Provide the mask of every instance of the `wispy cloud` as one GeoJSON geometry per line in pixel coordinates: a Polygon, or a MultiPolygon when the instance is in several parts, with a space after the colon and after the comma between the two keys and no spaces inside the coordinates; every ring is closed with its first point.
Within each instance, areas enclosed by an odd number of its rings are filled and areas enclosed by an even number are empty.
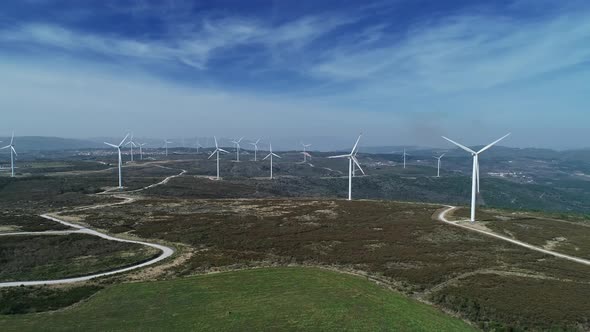
{"type": "Polygon", "coordinates": [[[327,51],[326,60],[310,68],[310,75],[336,81],[362,81],[370,89],[397,90],[403,93],[453,93],[477,89],[484,89],[527,79],[579,65],[590,60],[590,12],[524,22],[500,16],[479,16],[467,15],[450,17],[439,21],[419,24],[410,29],[396,41],[369,50],[352,45],[346,45],[327,51]]]}
{"type": "Polygon", "coordinates": [[[292,50],[304,47],[318,38],[345,24],[350,23],[352,19],[341,17],[321,17],[307,16],[275,26],[271,26],[260,21],[241,17],[205,18],[196,24],[178,23],[168,28],[166,35],[159,38],[133,38],[108,34],[93,34],[53,24],[39,23],[27,23],[0,32],[0,43],[17,43],[40,46],[72,52],[91,52],[114,57],[128,57],[143,61],[176,61],[200,69],[206,69],[209,61],[216,53],[242,46],[260,47],[273,53],[280,53],[287,49],[292,50]]]}

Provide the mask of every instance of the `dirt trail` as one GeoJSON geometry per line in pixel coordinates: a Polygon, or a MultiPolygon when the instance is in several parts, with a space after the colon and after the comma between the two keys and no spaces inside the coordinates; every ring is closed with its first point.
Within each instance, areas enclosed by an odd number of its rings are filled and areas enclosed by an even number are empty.
{"type": "MultiPolygon", "coordinates": [[[[1,236],[16,235],[59,235],[75,233],[81,233],[95,236],[112,241],[140,244],[158,249],[162,252],[159,256],[145,262],[123,268],[101,273],[93,274],[80,277],[59,279],[6,282],[1,282],[0,287],[17,287],[22,285],[27,286],[72,283],[90,280],[95,278],[117,274],[137,269],[155,264],[173,255],[175,250],[169,247],[154,243],[126,239],[114,237],[90,228],[68,222],[58,218],[60,211],[52,214],[42,214],[41,217],[64,225],[75,229],[76,230],[54,231],[28,232],[21,232],[0,234],[1,236]]],[[[69,211],[80,211],[118,205],[133,203],[137,198],[119,195],[121,194],[137,192],[165,184],[171,179],[185,174],[187,170],[183,170],[178,174],[170,176],[159,182],[139,189],[120,193],[112,196],[123,200],[119,202],[80,207],[69,211]]],[[[109,192],[104,192],[103,194],[109,194],[109,192]]],[[[61,211],[62,213],[67,211],[61,211]]]]}
{"type": "Polygon", "coordinates": [[[470,225],[462,224],[457,221],[451,221],[447,219],[447,213],[454,211],[459,207],[451,206],[447,206],[447,208],[440,210],[437,215],[436,219],[451,225],[479,233],[502,240],[512,243],[525,248],[574,262],[585,265],[590,266],[590,260],[585,259],[560,253],[529,244],[518,240],[507,237],[479,228],[473,227],[470,225]]]}

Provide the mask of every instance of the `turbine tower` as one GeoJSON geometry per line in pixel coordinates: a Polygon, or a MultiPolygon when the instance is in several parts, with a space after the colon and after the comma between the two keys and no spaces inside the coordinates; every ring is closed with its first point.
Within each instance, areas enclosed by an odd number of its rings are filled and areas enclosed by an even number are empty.
{"type": "Polygon", "coordinates": [[[356,141],[350,154],[333,156],[327,157],[330,158],[348,158],[349,162],[349,181],[348,200],[352,199],[352,182],[353,162],[359,169],[364,174],[365,174],[360,165],[356,157],[356,152],[358,144],[362,135],[363,134],[360,134],[356,141]]]}
{"type": "Polygon", "coordinates": [[[14,177],[14,157],[18,155],[14,147],[14,132],[12,132],[11,141],[10,139],[10,144],[6,146],[1,148],[2,149],[9,149],[11,160],[11,177],[14,177]]]}
{"type": "Polygon", "coordinates": [[[240,143],[244,137],[241,137],[241,138],[237,140],[233,140],[232,143],[234,143],[236,146],[236,162],[237,162],[241,161],[239,159],[240,143]]]}
{"type": "Polygon", "coordinates": [[[437,157],[435,157],[437,160],[437,177],[440,177],[440,171],[441,161],[442,157],[447,153],[443,153],[443,154],[437,157]]]}
{"type": "Polygon", "coordinates": [[[260,137],[256,142],[252,143],[248,143],[254,146],[254,161],[257,161],[257,154],[258,148],[257,144],[259,143],[260,139],[260,137]]]}
{"type": "Polygon", "coordinates": [[[443,136],[441,137],[450,142],[471,154],[473,158],[472,177],[472,184],[471,207],[471,213],[470,220],[472,223],[475,222],[475,211],[477,194],[479,193],[479,155],[511,134],[509,133],[486,146],[477,152],[446,137],[443,136]]]}
{"type": "Polygon", "coordinates": [[[406,150],[404,147],[403,156],[403,167],[405,170],[406,166],[406,156],[408,156],[407,152],[406,154],[406,150]]]}
{"type": "Polygon", "coordinates": [[[119,180],[119,184],[118,188],[121,189],[123,188],[122,183],[122,161],[121,148],[125,143],[129,135],[128,133],[120,143],[119,145],[115,145],[110,143],[105,142],[103,143],[112,147],[117,148],[118,154],[118,162],[119,180]]]}
{"type": "Polygon", "coordinates": [[[306,163],[307,162],[307,158],[308,156],[311,160],[311,155],[307,152],[307,148],[308,148],[312,145],[310,144],[304,144],[302,141],[301,144],[303,146],[303,150],[302,155],[303,153],[303,159],[302,163],[306,163]]]}
{"type": "Polygon", "coordinates": [[[269,154],[265,157],[262,159],[265,160],[270,157],[270,179],[273,179],[273,156],[275,157],[282,158],[276,154],[272,152],[272,145],[273,144],[269,143],[269,154]]]}
{"type": "Polygon", "coordinates": [[[218,144],[215,136],[214,135],[215,145],[215,149],[208,158],[209,159],[214,155],[216,154],[217,164],[217,180],[221,179],[220,178],[220,169],[219,152],[229,153],[229,152],[218,147],[218,144]]]}

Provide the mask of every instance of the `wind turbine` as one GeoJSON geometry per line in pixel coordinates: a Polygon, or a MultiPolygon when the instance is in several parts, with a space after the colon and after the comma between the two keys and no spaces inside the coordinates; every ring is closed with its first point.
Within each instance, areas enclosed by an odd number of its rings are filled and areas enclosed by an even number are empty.
{"type": "Polygon", "coordinates": [[[1,148],[2,149],[9,149],[10,154],[11,158],[11,177],[14,177],[14,157],[18,155],[14,147],[14,132],[12,132],[11,141],[10,139],[10,144],[6,146],[1,148]]]}
{"type": "Polygon", "coordinates": [[[240,143],[244,137],[241,137],[241,138],[237,140],[233,140],[232,143],[234,143],[236,146],[236,160],[237,162],[241,161],[239,159],[240,143]]]}
{"type": "Polygon", "coordinates": [[[166,138],[164,141],[165,151],[165,155],[168,156],[168,144],[171,144],[172,142],[167,140],[166,138]]]}
{"type": "Polygon", "coordinates": [[[229,152],[225,150],[218,147],[218,144],[215,136],[214,135],[215,145],[215,149],[208,158],[209,159],[214,155],[216,154],[217,155],[216,160],[217,158],[217,180],[221,179],[220,178],[219,173],[220,173],[220,169],[219,164],[220,166],[219,156],[219,152],[229,153],[229,152]]]}
{"type": "Polygon", "coordinates": [[[131,134],[130,140],[124,145],[130,145],[130,151],[131,159],[132,163],[134,161],[133,148],[133,147],[137,147],[137,146],[133,140],[133,134],[131,134]]]}
{"type": "Polygon", "coordinates": [[[440,177],[440,173],[441,159],[446,153],[443,153],[443,154],[437,157],[435,157],[437,160],[437,177],[440,177]]]}
{"type": "Polygon", "coordinates": [[[257,161],[257,154],[258,148],[257,144],[259,143],[260,139],[260,137],[256,142],[252,143],[248,143],[254,146],[254,161],[257,161]]]}
{"type": "Polygon", "coordinates": [[[308,156],[311,160],[311,155],[307,152],[307,148],[311,146],[311,144],[304,144],[302,141],[301,144],[303,146],[303,150],[302,155],[303,153],[303,159],[302,163],[306,163],[307,162],[307,158],[308,156]]]}
{"type": "Polygon", "coordinates": [[[140,160],[143,160],[143,152],[142,150],[143,146],[147,144],[148,143],[138,143],[138,144],[140,151],[140,160]]]}
{"type": "Polygon", "coordinates": [[[118,152],[118,161],[119,181],[119,189],[123,189],[122,182],[122,161],[121,148],[124,144],[129,135],[128,133],[120,143],[119,145],[115,145],[110,143],[105,142],[103,143],[112,147],[117,148],[118,152]]]}
{"type": "Polygon", "coordinates": [[[202,146],[199,142],[198,138],[195,144],[196,148],[197,155],[198,153],[199,155],[199,148],[203,147],[202,146]]]}
{"type": "Polygon", "coordinates": [[[273,156],[280,158],[282,158],[276,154],[272,152],[272,145],[273,144],[269,143],[269,154],[265,157],[262,159],[265,160],[270,157],[270,179],[273,179],[273,156]]]}
{"type": "Polygon", "coordinates": [[[356,141],[350,154],[333,156],[327,157],[330,158],[348,158],[349,162],[349,181],[348,200],[352,199],[351,191],[352,193],[352,181],[353,163],[365,174],[360,165],[356,157],[356,150],[362,134],[360,134],[356,141]]]}
{"type": "Polygon", "coordinates": [[[479,159],[478,161],[479,155],[511,134],[509,133],[493,142],[476,152],[473,150],[450,139],[443,136],[441,137],[450,142],[471,154],[473,158],[472,177],[472,182],[471,213],[470,220],[472,223],[475,222],[475,216],[476,198],[479,191],[479,159]]]}

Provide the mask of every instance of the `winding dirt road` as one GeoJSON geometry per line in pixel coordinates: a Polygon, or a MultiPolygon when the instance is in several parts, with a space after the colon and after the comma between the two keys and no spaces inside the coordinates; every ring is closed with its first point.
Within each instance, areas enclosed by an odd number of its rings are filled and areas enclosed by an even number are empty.
{"type": "MultiPolygon", "coordinates": [[[[175,249],[158,244],[140,241],[124,239],[111,236],[104,233],[59,219],[56,215],[42,214],[41,217],[64,225],[75,229],[76,230],[53,231],[29,232],[20,232],[0,234],[0,236],[37,235],[59,235],[77,233],[88,234],[112,241],[131,243],[143,245],[159,249],[162,253],[158,256],[150,260],[134,265],[106,272],[71,278],[47,280],[19,281],[9,282],[1,282],[0,287],[17,287],[22,285],[26,286],[59,284],[80,282],[111,275],[122,273],[155,264],[173,255],[175,249]]],[[[78,211],[132,203],[136,199],[131,197],[112,195],[115,197],[123,199],[123,201],[109,204],[100,204],[76,208],[72,210],[78,211]]],[[[171,179],[177,177],[181,176],[187,172],[183,170],[178,174],[167,177],[160,182],[135,190],[119,193],[128,193],[137,192],[165,184],[171,179]]]]}
{"type": "Polygon", "coordinates": [[[456,221],[452,221],[447,219],[447,214],[452,211],[458,209],[458,207],[452,206],[447,206],[447,208],[439,212],[437,219],[441,221],[467,230],[476,232],[505,241],[509,242],[516,245],[532,250],[564,259],[585,265],[590,266],[590,260],[564,254],[549,250],[536,246],[504,236],[491,232],[461,224],[456,221]]]}

